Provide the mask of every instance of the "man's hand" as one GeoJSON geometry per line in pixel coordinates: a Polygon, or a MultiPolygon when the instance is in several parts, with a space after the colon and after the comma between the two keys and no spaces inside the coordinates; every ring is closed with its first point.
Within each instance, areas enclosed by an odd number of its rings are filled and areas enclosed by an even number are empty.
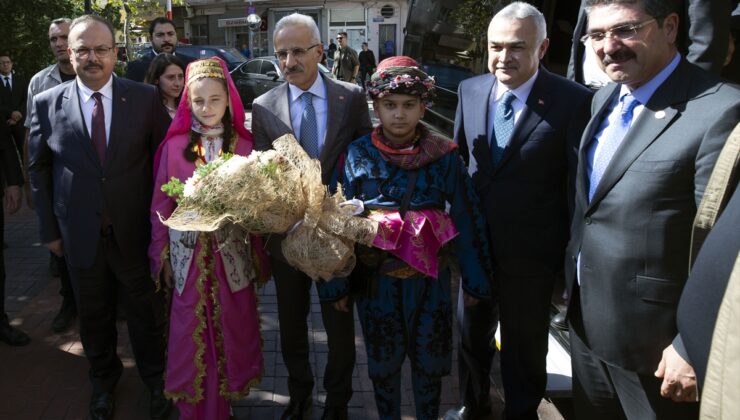
{"type": "Polygon", "coordinates": [[[349,296],[346,296],[332,303],[333,306],[335,310],[343,312],[349,312],[349,296]]]}
{"type": "Polygon", "coordinates": [[[24,187],[24,194],[26,199],[26,203],[29,209],[33,210],[35,209],[35,205],[34,204],[31,190],[30,185],[29,183],[26,183],[24,187]]]}
{"type": "Polygon", "coordinates": [[[172,288],[174,283],[173,278],[173,272],[170,261],[167,260],[162,263],[162,279],[168,288],[172,288]]]}
{"type": "Polygon", "coordinates": [[[480,299],[474,297],[468,294],[467,292],[463,291],[463,299],[464,305],[466,308],[475,306],[476,305],[480,302],[480,299]]]}
{"type": "Polygon", "coordinates": [[[62,239],[58,239],[45,244],[43,245],[52,252],[55,256],[59,257],[63,257],[64,255],[64,249],[62,239]]]}
{"type": "Polygon", "coordinates": [[[672,399],[677,402],[694,402],[698,400],[696,376],[693,367],[678,354],[672,344],[663,351],[662,358],[656,371],[654,376],[664,379],[660,391],[663,397],[672,399]]]}
{"type": "Polygon", "coordinates": [[[21,190],[20,186],[15,185],[6,187],[5,191],[4,200],[4,205],[5,209],[9,214],[13,214],[20,208],[21,200],[21,190]]]}

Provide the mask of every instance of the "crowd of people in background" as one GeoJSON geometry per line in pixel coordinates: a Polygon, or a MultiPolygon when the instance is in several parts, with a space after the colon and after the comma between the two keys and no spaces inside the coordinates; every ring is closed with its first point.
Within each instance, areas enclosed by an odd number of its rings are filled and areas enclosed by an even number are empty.
{"type": "MultiPolygon", "coordinates": [[[[290,399],[281,419],[312,419],[315,379],[310,360],[308,319],[312,286],[316,285],[329,351],[322,384],[327,394],[321,419],[348,419],[355,359],[354,312],[359,316],[379,418],[400,419],[402,363],[410,360],[415,416],[419,419],[484,419],[492,417],[490,376],[498,328],[505,419],[535,419],[546,388],[550,304],[556,283],[565,282],[575,416],[579,419],[733,419],[740,416],[736,383],[738,368],[737,314],[740,307],[740,170],[740,88],[719,76],[731,62],[737,34],[729,18],[738,1],[582,0],[567,78],[552,73],[541,63],[550,47],[545,16],[530,3],[512,2],[491,16],[486,39],[488,72],[459,84],[453,140],[434,133],[421,120],[435,99],[435,81],[414,58],[394,55],[377,61],[365,41],[359,54],[348,45],[348,34],[340,31],[325,48],[315,19],[297,12],[279,19],[273,30],[274,52],[286,82],[253,100],[251,132],[245,125],[244,107],[225,63],[218,58],[194,60],[177,54],[177,32],[172,20],[157,17],[150,23],[151,49],[127,66],[125,78],[113,75],[116,52],[112,24],[96,15],[51,20],[47,38],[56,62],[27,80],[13,70],[12,56],[0,51],[0,192],[4,205],[0,225],[26,201],[38,217],[40,237],[60,278],[62,302],[50,328],[64,332],[79,318],[79,334],[90,368],[92,420],[114,418],[116,385],[124,369],[117,352],[117,307],[123,307],[137,368],[150,394],[150,418],[167,419],[175,405],[181,419],[229,419],[232,401],[245,397],[260,379],[263,364],[256,287],[275,281],[281,347],[290,399]],[[274,139],[292,133],[306,153],[320,163],[322,181],[330,191],[363,201],[366,216],[380,219],[387,246],[356,246],[357,266],[350,276],[317,282],[288,263],[282,251],[283,235],[253,235],[234,224],[212,233],[178,231],[162,224],[179,204],[162,186],[174,178],[184,182],[200,168],[227,154],[243,155],[272,149],[274,139]],[[453,346],[458,350],[459,407],[440,414],[441,379],[451,373],[453,346]],[[327,56],[333,60],[330,76],[318,70],[327,56]],[[452,277],[459,276],[458,302],[453,302],[452,277]],[[369,101],[380,124],[371,125],[369,101]],[[457,321],[458,341],[453,343],[453,319],[457,321]]],[[[32,339],[10,323],[5,312],[5,269],[0,249],[0,341],[19,347],[32,339]]]]}

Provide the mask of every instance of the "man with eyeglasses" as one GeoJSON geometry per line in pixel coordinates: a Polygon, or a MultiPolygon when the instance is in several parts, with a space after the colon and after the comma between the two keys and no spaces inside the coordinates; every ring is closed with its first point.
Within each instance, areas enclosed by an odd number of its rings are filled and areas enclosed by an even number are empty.
{"type": "Polygon", "coordinates": [[[347,32],[339,32],[336,38],[338,42],[339,46],[333,57],[334,61],[332,70],[332,74],[339,80],[351,83],[355,83],[357,75],[359,71],[359,62],[358,53],[348,45],[347,32]]]}
{"type": "MultiPolygon", "coordinates": [[[[71,19],[67,18],[61,18],[51,21],[48,32],[49,45],[56,58],[56,62],[35,74],[29,82],[27,97],[27,117],[25,121],[26,132],[24,150],[24,170],[27,176],[28,148],[28,138],[30,127],[33,99],[37,94],[68,81],[74,80],[76,76],[68,51],[68,36],[71,19]]],[[[61,285],[60,293],[63,297],[63,301],[59,311],[52,321],[52,330],[57,333],[65,331],[71,324],[77,314],[77,309],[70,278],[65,259],[50,252],[52,267],[56,267],[61,285]]],[[[30,183],[26,182],[26,197],[29,208],[33,208],[33,202],[30,189],[30,183]]]]}
{"type": "Polygon", "coordinates": [[[740,118],[740,91],[687,61],[677,50],[680,8],[670,0],[587,0],[588,25],[587,36],[601,67],[612,82],[595,93],[591,111],[592,117],[582,136],[576,179],[575,207],[566,259],[566,281],[570,299],[568,313],[570,328],[574,405],[578,419],[689,419],[698,417],[696,377],[686,355],[676,325],[677,304],[688,275],[692,222],[721,147],[740,118]]]}
{"type": "MultiPolygon", "coordinates": [[[[252,109],[252,130],[257,151],[272,148],[272,141],[285,134],[294,134],[308,154],[321,162],[322,182],[335,190],[342,172],[342,157],[347,146],[351,141],[372,131],[366,97],[359,86],[333,80],[319,73],[318,65],[324,53],[317,24],[310,16],[295,13],[282,18],[275,26],[273,41],[280,68],[287,82],[255,99],[252,109]]],[[[280,250],[282,235],[273,235],[267,239],[266,247],[271,255],[271,265],[276,287],[282,356],[288,371],[288,386],[290,402],[281,419],[311,419],[312,395],[314,378],[309,360],[309,345],[307,319],[310,310],[311,278],[288,265],[280,250]]],[[[316,283],[321,303],[322,320],[327,333],[328,355],[323,384],[327,395],[322,419],[348,419],[347,405],[352,395],[352,374],[355,362],[353,303],[349,296],[349,287],[346,281],[334,280],[316,283]]]]}
{"type": "Polygon", "coordinates": [[[113,418],[114,388],[123,371],[123,365],[117,355],[116,306],[116,290],[123,290],[129,334],[140,376],[150,391],[150,414],[153,419],[167,418],[171,404],[163,395],[164,343],[165,314],[162,295],[156,293],[149,272],[147,249],[150,237],[149,209],[152,189],[152,157],[165,133],[168,119],[155,87],[112,76],[117,50],[113,43],[113,30],[109,22],[97,16],[84,15],[71,22],[68,38],[68,53],[77,76],[75,80],[37,94],[34,100],[29,138],[29,173],[43,244],[56,255],[66,258],[78,307],[80,337],[89,363],[92,392],[89,411],[92,420],[113,418]]]}
{"type": "Polygon", "coordinates": [[[176,29],[173,22],[165,17],[158,17],[150,22],[149,29],[151,44],[151,49],[144,54],[140,59],[129,62],[126,69],[126,78],[140,82],[143,82],[145,76],[150,64],[154,57],[163,52],[177,55],[183,62],[186,67],[194,59],[190,57],[176,54],[176,49],[178,43],[176,29]]]}
{"type": "MultiPolygon", "coordinates": [[[[736,0],[673,0],[681,3],[679,30],[676,43],[680,51],[689,61],[714,74],[720,74],[727,52],[730,29],[730,14],[737,2],[736,0]]],[[[610,82],[609,77],[599,68],[588,38],[582,41],[587,29],[587,14],[585,10],[586,0],[581,0],[581,5],[573,36],[570,59],[567,72],[568,78],[596,90],[610,82]]]]}

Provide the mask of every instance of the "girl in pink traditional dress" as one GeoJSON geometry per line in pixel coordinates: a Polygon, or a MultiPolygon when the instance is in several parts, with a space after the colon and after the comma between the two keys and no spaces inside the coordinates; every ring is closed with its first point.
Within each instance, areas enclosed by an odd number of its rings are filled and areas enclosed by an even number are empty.
{"type": "Polygon", "coordinates": [[[160,146],[155,157],[155,186],[151,208],[152,239],[149,251],[152,276],[173,288],[169,327],[167,367],[165,377],[165,395],[176,402],[181,419],[228,419],[230,414],[229,401],[243,398],[260,378],[263,367],[259,322],[254,283],[268,278],[267,268],[259,239],[248,235],[236,226],[228,226],[211,233],[175,231],[163,225],[159,219],[169,217],[177,205],[175,199],[162,192],[161,187],[173,177],[183,182],[199,167],[226,153],[249,155],[253,146],[252,134],[244,128],[244,110],[236,89],[223,61],[214,58],[192,62],[186,70],[186,84],[177,112],[164,141],[160,146]]]}

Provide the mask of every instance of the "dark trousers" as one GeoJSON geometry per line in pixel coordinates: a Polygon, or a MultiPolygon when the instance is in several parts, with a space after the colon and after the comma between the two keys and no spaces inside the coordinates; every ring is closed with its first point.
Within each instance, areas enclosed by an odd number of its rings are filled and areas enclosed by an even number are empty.
{"type": "Polygon", "coordinates": [[[114,238],[114,233],[99,237],[96,256],[93,266],[85,269],[69,265],[78,308],[81,341],[90,365],[90,377],[94,393],[113,391],[122,371],[122,364],[117,354],[116,304],[117,300],[116,293],[119,285],[125,294],[121,300],[125,304],[129,334],[137,366],[142,379],[150,389],[161,385],[165,363],[165,347],[164,332],[165,324],[164,301],[162,295],[155,292],[154,283],[150,277],[148,260],[143,249],[141,258],[134,261],[124,260],[114,238]]]}
{"type": "Polygon", "coordinates": [[[490,396],[490,376],[491,364],[495,351],[494,337],[498,318],[497,308],[488,301],[480,301],[477,305],[466,308],[463,301],[463,290],[460,286],[458,297],[457,310],[456,315],[459,333],[458,344],[458,370],[461,402],[475,414],[487,413],[491,409],[490,396]]]}
{"type": "Polygon", "coordinates": [[[498,270],[496,278],[498,282],[500,301],[499,305],[501,329],[501,370],[506,401],[505,408],[505,418],[510,419],[538,419],[537,409],[545,393],[547,379],[546,362],[550,316],[550,304],[555,276],[515,276],[498,270]]]}
{"type": "MultiPolygon", "coordinates": [[[[276,286],[282,357],[289,374],[288,385],[291,400],[302,401],[310,396],[314,385],[314,378],[309,360],[309,346],[307,318],[310,312],[310,292],[313,282],[309,277],[293,268],[286,263],[273,258],[271,262],[273,276],[276,286]]],[[[330,303],[321,304],[322,320],[327,333],[328,347],[328,355],[323,384],[327,392],[326,407],[346,407],[352,395],[352,377],[355,361],[353,305],[349,304],[350,312],[336,311],[330,303]]]]}
{"type": "MultiPolygon", "coordinates": [[[[504,416],[508,419],[537,419],[537,408],[544,395],[547,380],[546,361],[548,347],[549,309],[555,276],[515,276],[498,269],[496,277],[498,292],[498,313],[501,331],[501,372],[506,403],[504,416]]],[[[474,413],[483,409],[482,403],[488,403],[490,364],[491,352],[486,352],[495,329],[496,318],[492,309],[482,302],[475,307],[464,309],[464,317],[460,327],[459,366],[461,397],[474,413]],[[481,331],[489,332],[482,335],[481,331]]]]}
{"type": "Polygon", "coordinates": [[[50,254],[50,257],[56,261],[58,271],[60,279],[60,294],[63,298],[63,304],[71,305],[75,306],[75,300],[71,277],[64,257],[58,257],[54,254],[50,254]]]}
{"type": "Polygon", "coordinates": [[[571,358],[573,373],[573,402],[577,419],[622,420],[699,419],[699,403],[677,403],[660,395],[660,388],[662,381],[651,374],[640,374],[609,364],[598,358],[584,342],[577,331],[580,320],[576,319],[571,321],[570,330],[571,358]]]}
{"type": "MultiPolygon", "coordinates": [[[[6,277],[4,259],[4,208],[0,208],[0,325],[8,322],[8,318],[5,309],[5,300],[6,294],[5,287],[6,277]]],[[[3,194],[0,193],[0,203],[3,203],[3,194]]],[[[4,188],[4,186],[0,184],[0,188],[4,188]]]]}
{"type": "Polygon", "coordinates": [[[370,82],[369,81],[372,74],[370,70],[371,69],[366,69],[361,67],[359,70],[360,84],[364,91],[366,88],[366,82],[370,82]]]}

